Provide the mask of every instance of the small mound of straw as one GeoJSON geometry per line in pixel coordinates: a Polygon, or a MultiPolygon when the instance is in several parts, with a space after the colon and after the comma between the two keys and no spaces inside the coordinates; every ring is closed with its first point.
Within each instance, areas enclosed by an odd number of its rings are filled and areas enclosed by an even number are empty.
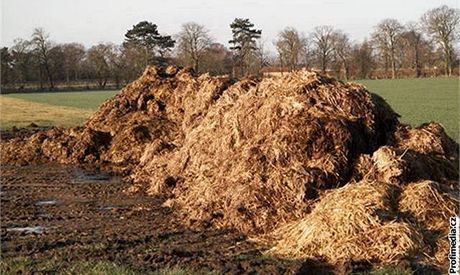
{"type": "Polygon", "coordinates": [[[394,186],[387,184],[375,182],[373,183],[361,182],[354,184],[349,184],[343,187],[326,193],[316,205],[313,211],[301,220],[291,223],[273,232],[271,236],[279,239],[277,243],[269,252],[274,255],[302,258],[311,257],[324,258],[333,263],[344,263],[352,261],[364,261],[382,264],[393,264],[402,260],[414,258],[419,250],[423,248],[423,237],[414,227],[407,223],[394,220],[391,209],[394,186]]]}

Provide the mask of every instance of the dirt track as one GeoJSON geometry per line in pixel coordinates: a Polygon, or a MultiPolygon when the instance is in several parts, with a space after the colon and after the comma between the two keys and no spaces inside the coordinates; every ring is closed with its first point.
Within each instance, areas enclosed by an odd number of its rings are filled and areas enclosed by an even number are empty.
{"type": "MultiPolygon", "coordinates": [[[[214,270],[220,273],[254,273],[273,274],[302,272],[306,268],[314,272],[316,264],[312,262],[304,263],[264,257],[261,253],[262,247],[258,248],[244,236],[232,230],[218,230],[207,228],[202,228],[195,230],[185,229],[179,222],[175,221],[173,211],[162,206],[163,198],[140,195],[128,196],[121,191],[127,186],[118,178],[99,173],[89,173],[75,168],[59,166],[29,166],[25,167],[2,167],[1,188],[2,221],[1,225],[2,255],[4,259],[20,256],[41,260],[45,260],[57,257],[67,262],[107,260],[139,269],[151,270],[171,266],[177,266],[201,271],[214,270]],[[29,233],[12,231],[13,228],[34,227],[44,227],[44,233],[29,233]]],[[[326,272],[327,268],[319,264],[322,271],[326,272]]]]}

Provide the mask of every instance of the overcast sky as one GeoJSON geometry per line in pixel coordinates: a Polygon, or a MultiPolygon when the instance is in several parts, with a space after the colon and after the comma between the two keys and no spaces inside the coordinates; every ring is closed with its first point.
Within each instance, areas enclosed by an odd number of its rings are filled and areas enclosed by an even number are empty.
{"type": "Polygon", "coordinates": [[[192,21],[205,25],[216,40],[226,45],[231,36],[229,25],[235,17],[249,18],[259,28],[263,30],[262,35],[266,45],[271,46],[278,32],[286,26],[291,26],[307,34],[317,25],[331,25],[350,34],[353,40],[360,41],[370,34],[375,26],[382,18],[395,18],[403,23],[418,20],[426,10],[446,4],[452,7],[458,7],[458,0],[381,0],[377,1],[363,0],[328,0],[324,1],[312,0],[233,0],[229,1],[217,0],[89,0],[1,0],[2,6],[1,46],[11,46],[15,38],[29,38],[34,27],[42,27],[51,34],[51,39],[56,42],[81,42],[87,47],[103,41],[121,43],[127,29],[143,19],[157,24],[161,33],[174,34],[180,30],[181,24],[192,21]]]}

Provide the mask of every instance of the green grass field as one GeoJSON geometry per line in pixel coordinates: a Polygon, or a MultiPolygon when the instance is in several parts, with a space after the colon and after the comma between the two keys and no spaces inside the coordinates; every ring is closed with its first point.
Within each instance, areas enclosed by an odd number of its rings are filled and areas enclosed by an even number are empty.
{"type": "MultiPolygon", "coordinates": [[[[363,84],[371,91],[383,97],[401,117],[401,121],[416,126],[426,122],[434,121],[439,122],[445,127],[448,134],[457,141],[459,140],[459,78],[431,78],[428,79],[367,80],[355,81],[363,84]]],[[[117,91],[96,91],[94,92],[70,92],[48,93],[12,94],[0,96],[0,123],[2,128],[9,128],[13,126],[25,126],[33,122],[39,125],[73,126],[82,123],[103,101],[119,92],[117,91]]]]}
{"type": "Polygon", "coordinates": [[[89,91],[83,92],[79,91],[77,92],[67,92],[45,93],[38,93],[16,94],[11,94],[5,95],[8,97],[20,99],[38,103],[48,104],[50,105],[71,107],[85,109],[96,110],[99,105],[108,98],[116,94],[118,91],[89,91]]]}
{"type": "Polygon", "coordinates": [[[119,91],[95,91],[93,92],[68,92],[46,93],[10,94],[0,96],[0,125],[2,129],[9,129],[14,126],[19,127],[25,127],[31,124],[32,122],[40,126],[53,126],[72,127],[83,123],[98,107],[103,102],[117,93],[119,91]]]}
{"type": "Polygon", "coordinates": [[[441,123],[452,138],[459,141],[459,78],[428,78],[424,79],[407,79],[385,80],[368,80],[356,81],[366,86],[371,91],[383,97],[397,113],[401,115],[401,121],[416,126],[426,122],[435,121],[441,123]]]}

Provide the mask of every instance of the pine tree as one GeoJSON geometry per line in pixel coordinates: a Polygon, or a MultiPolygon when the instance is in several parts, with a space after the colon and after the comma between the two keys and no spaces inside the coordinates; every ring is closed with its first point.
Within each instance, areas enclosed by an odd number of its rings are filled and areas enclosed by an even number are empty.
{"type": "MultiPolygon", "coordinates": [[[[253,24],[247,19],[236,18],[230,25],[231,30],[232,28],[233,39],[228,42],[233,45],[229,48],[236,52],[236,60],[238,60],[238,64],[241,69],[241,75],[247,75],[253,53],[257,49],[256,44],[256,39],[259,39],[261,36],[262,30],[255,29],[253,24]]],[[[235,77],[235,71],[234,74],[235,77]]]]}
{"type": "Polygon", "coordinates": [[[135,25],[125,34],[125,45],[134,46],[143,48],[147,55],[152,57],[147,62],[151,62],[163,64],[167,61],[166,54],[174,47],[175,41],[169,35],[161,36],[157,28],[157,25],[147,21],[142,21],[135,25]]]}

